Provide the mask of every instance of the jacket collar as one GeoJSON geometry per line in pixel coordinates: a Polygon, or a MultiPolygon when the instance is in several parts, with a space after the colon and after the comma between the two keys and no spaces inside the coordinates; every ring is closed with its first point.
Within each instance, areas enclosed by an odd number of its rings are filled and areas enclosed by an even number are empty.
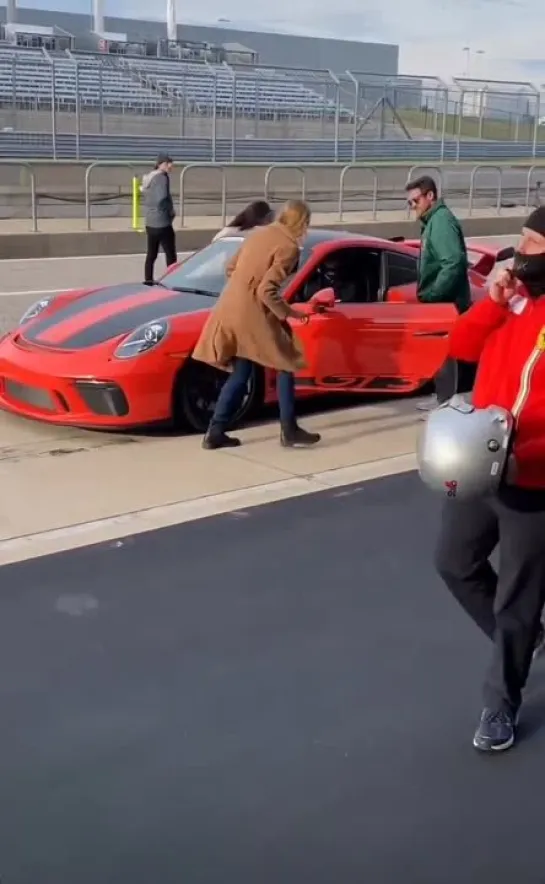
{"type": "Polygon", "coordinates": [[[430,220],[437,211],[445,205],[443,199],[437,199],[427,212],[421,216],[420,221],[422,227],[426,227],[430,220]]]}

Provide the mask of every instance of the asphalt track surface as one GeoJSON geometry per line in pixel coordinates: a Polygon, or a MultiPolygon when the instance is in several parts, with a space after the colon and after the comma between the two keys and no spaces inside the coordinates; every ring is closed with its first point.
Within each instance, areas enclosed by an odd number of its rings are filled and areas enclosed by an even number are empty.
{"type": "Polygon", "coordinates": [[[439,505],[411,473],[218,517],[3,568],[0,626],[0,780],[1,880],[14,884],[257,884],[363,884],[478,884],[482,882],[544,884],[541,770],[545,764],[545,663],[537,661],[531,677],[519,744],[506,756],[483,759],[470,744],[480,705],[479,682],[488,658],[487,643],[446,594],[430,565],[439,505]]]}

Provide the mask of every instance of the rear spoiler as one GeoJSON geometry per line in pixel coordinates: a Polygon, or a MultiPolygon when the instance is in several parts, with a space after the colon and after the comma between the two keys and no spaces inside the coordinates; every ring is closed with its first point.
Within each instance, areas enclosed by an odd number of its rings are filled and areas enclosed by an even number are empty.
{"type": "MultiPolygon", "coordinates": [[[[468,246],[468,252],[480,256],[474,263],[470,263],[470,269],[474,272],[485,277],[489,275],[496,264],[511,259],[514,255],[514,247],[510,246],[500,249],[479,244],[468,246]]],[[[401,236],[390,237],[391,242],[402,242],[407,246],[414,249],[419,250],[421,245],[420,240],[411,240],[401,236]]]]}

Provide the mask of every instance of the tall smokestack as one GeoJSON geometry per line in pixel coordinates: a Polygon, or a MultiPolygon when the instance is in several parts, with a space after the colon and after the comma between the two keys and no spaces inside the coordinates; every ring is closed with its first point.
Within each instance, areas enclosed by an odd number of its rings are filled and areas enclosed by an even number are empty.
{"type": "Polygon", "coordinates": [[[166,14],[167,32],[168,41],[177,41],[176,15],[175,4],[175,0],[167,0],[166,14]]]}
{"type": "Polygon", "coordinates": [[[17,11],[16,0],[7,0],[7,24],[16,23],[17,17],[17,11]]]}
{"type": "Polygon", "coordinates": [[[104,33],[104,23],[103,0],[93,0],[93,29],[95,33],[104,33]]]}

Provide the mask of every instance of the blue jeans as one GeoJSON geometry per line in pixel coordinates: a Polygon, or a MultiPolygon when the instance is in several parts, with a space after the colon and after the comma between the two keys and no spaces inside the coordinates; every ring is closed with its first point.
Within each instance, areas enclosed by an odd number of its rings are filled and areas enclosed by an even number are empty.
{"type": "MultiPolygon", "coordinates": [[[[236,358],[233,370],[221,390],[217,401],[210,425],[224,428],[229,425],[242,403],[254,365],[252,361],[242,358],[236,358]]],[[[292,426],[295,421],[295,387],[293,373],[280,370],[277,374],[277,391],[280,415],[280,419],[283,426],[292,426]]]]}

